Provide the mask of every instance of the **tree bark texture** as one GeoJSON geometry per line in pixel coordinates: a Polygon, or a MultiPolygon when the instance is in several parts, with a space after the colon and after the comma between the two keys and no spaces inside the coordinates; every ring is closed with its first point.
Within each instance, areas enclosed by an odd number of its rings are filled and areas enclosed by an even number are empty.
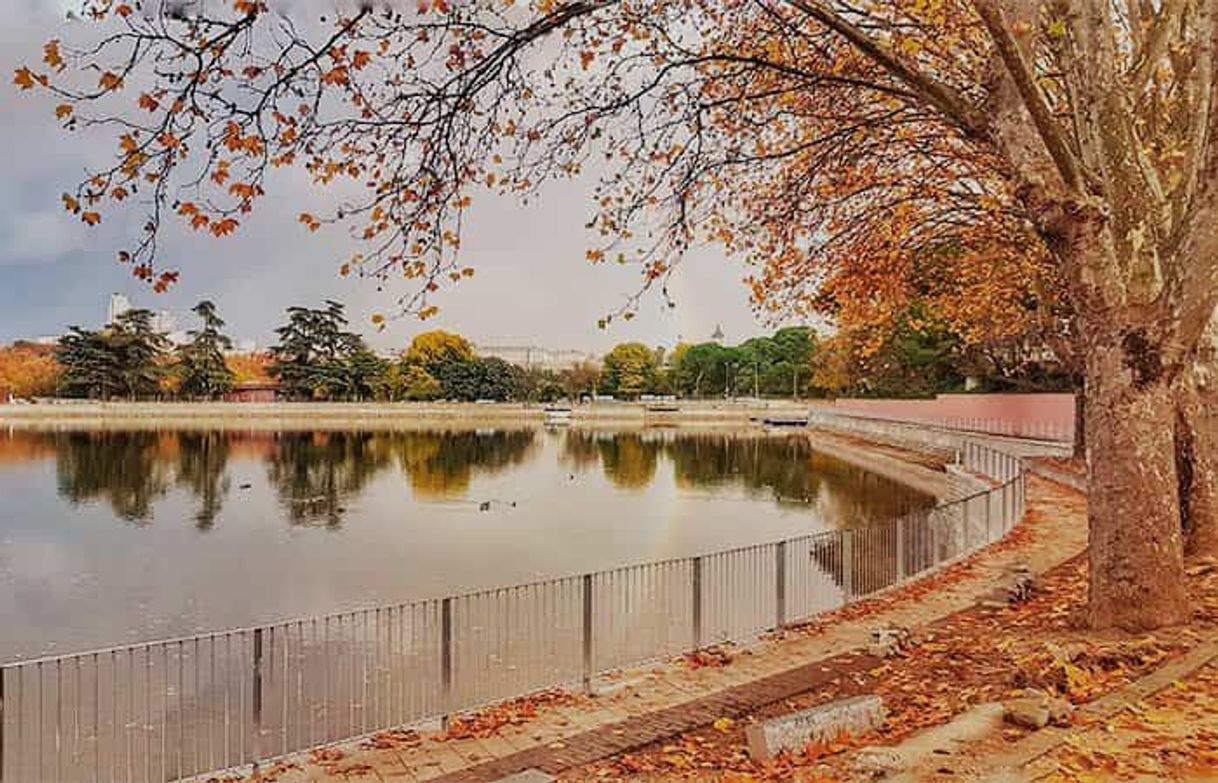
{"type": "Polygon", "coordinates": [[[1090,329],[1086,396],[1089,475],[1089,610],[1092,627],[1139,630],[1181,623],[1189,618],[1183,570],[1183,545],[1176,456],[1176,391],[1167,378],[1147,371],[1155,360],[1145,352],[1155,350],[1121,337],[1121,328],[1090,329]]]}

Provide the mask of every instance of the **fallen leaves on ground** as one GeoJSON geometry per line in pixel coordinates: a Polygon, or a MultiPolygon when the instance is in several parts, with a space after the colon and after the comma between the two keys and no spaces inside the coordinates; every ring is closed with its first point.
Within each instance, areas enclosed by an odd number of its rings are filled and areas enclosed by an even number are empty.
{"type": "MultiPolygon", "coordinates": [[[[1086,559],[1082,555],[1039,578],[1032,599],[1005,609],[972,608],[915,632],[915,643],[903,656],[874,661],[875,666],[859,668],[860,654],[849,653],[824,662],[833,677],[825,686],[744,716],[724,716],[713,724],[621,756],[568,771],[563,781],[614,780],[853,780],[850,751],[867,744],[893,744],[916,731],[941,724],[979,703],[1001,701],[1035,686],[1080,704],[1087,703],[1144,675],[1218,631],[1218,572],[1199,573],[1189,580],[1195,619],[1190,626],[1140,635],[1082,632],[1074,616],[1086,598],[1086,559]],[[856,695],[871,693],[882,696],[889,716],[877,733],[781,755],[771,763],[756,763],[746,752],[745,730],[750,723],[856,695]]],[[[924,581],[838,611],[800,629],[799,633],[824,633],[840,620],[871,616],[898,601],[909,600],[967,577],[980,565],[972,557],[924,581]]],[[[1073,761],[1080,775],[1061,779],[1075,783],[1101,779],[1114,769],[1136,769],[1131,763],[1121,766],[1094,749],[1073,761]]],[[[1212,734],[1195,734],[1185,755],[1189,763],[1207,765],[1218,755],[1218,725],[1212,734]]],[[[1053,512],[1085,515],[1084,503],[1076,494],[1064,492],[1053,512]]],[[[1185,757],[1156,761],[1162,769],[1185,769],[1185,757]]],[[[1035,523],[1016,531],[1014,547],[1035,534],[1035,523]]],[[[1002,735],[1008,743],[1027,737],[1027,731],[1007,728],[1002,735]]],[[[1157,727],[1155,712],[1141,717],[1144,724],[1157,727]]]]}
{"type": "Polygon", "coordinates": [[[1050,783],[1087,783],[1100,780],[1112,781],[1146,779],[1173,780],[1212,779],[1218,771],[1218,668],[1212,665],[1108,720],[1099,721],[1071,736],[1067,742],[1050,753],[1037,767],[1050,770],[1042,779],[1050,783]]]}
{"type": "Polygon", "coordinates": [[[464,739],[473,737],[482,738],[494,735],[505,726],[523,724],[537,717],[539,707],[551,708],[577,705],[583,702],[585,697],[560,689],[551,689],[491,706],[474,712],[451,717],[446,731],[437,739],[441,741],[464,739]]]}

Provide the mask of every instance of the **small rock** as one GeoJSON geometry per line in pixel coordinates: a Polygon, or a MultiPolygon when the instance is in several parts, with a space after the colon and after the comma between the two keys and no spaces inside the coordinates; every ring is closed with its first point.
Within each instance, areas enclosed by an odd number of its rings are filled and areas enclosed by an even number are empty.
{"type": "Polygon", "coordinates": [[[1049,721],[1053,726],[1065,727],[1071,725],[1071,719],[1075,709],[1074,705],[1063,699],[1053,697],[1049,697],[1045,703],[1049,711],[1049,721]]]}
{"type": "Polygon", "coordinates": [[[873,628],[871,641],[868,647],[868,654],[875,657],[885,658],[901,654],[911,646],[911,638],[908,630],[895,626],[888,626],[874,629],[873,628]]]}
{"type": "Polygon", "coordinates": [[[905,771],[906,765],[903,755],[890,748],[882,747],[866,747],[855,753],[854,764],[855,779],[862,780],[878,780],[905,771]]]}
{"type": "Polygon", "coordinates": [[[1033,730],[1043,729],[1050,721],[1050,710],[1046,699],[1035,697],[1024,697],[1004,703],[1004,719],[1008,722],[1021,727],[1033,730]]]}

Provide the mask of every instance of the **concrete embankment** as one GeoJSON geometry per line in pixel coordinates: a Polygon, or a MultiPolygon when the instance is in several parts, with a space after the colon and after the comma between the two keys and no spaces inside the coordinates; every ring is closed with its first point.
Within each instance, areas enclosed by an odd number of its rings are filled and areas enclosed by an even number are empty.
{"type": "MultiPolygon", "coordinates": [[[[515,403],[249,403],[189,403],[59,402],[33,405],[0,405],[0,426],[83,427],[177,427],[294,429],[299,428],[353,428],[386,429],[417,426],[435,427],[486,426],[544,422],[546,415],[543,406],[515,403]]],[[[574,406],[571,417],[573,423],[590,426],[741,425],[770,416],[790,417],[806,415],[807,404],[787,401],[701,401],[677,403],[676,410],[650,411],[645,403],[599,403],[574,406]]]]}

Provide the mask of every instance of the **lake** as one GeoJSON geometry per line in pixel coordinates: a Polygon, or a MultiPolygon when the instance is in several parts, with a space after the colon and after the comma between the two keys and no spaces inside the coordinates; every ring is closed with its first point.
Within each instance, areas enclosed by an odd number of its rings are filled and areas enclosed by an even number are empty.
{"type": "Polygon", "coordinates": [[[569,428],[524,428],[379,431],[0,430],[0,661],[238,627],[704,553],[871,522],[933,505],[933,498],[819,452],[804,434],[662,429],[615,432],[569,428]]]}

